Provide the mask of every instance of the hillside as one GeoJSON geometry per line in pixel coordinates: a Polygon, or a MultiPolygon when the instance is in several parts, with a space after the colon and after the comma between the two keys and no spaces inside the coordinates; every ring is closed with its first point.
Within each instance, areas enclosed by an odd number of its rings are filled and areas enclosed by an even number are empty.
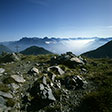
{"type": "Polygon", "coordinates": [[[38,56],[30,55],[29,56],[15,53],[10,54],[0,55],[0,108],[0,112],[9,112],[7,111],[14,112],[69,112],[112,112],[112,74],[111,76],[112,70],[111,68],[112,64],[112,60],[110,59],[90,59],[88,58],[84,59],[80,57],[78,57],[70,52],[68,52],[68,53],[60,55],[36,55],[38,56]],[[7,57],[7,60],[3,61],[1,60],[5,57],[3,56],[7,57]]]}
{"type": "Polygon", "coordinates": [[[3,45],[0,45],[0,54],[3,52],[7,52],[11,53],[12,51],[7,47],[3,45]]]}
{"type": "Polygon", "coordinates": [[[82,55],[93,58],[112,58],[112,41],[110,41],[104,45],[100,47],[95,50],[87,52],[83,54],[82,55]]]}
{"type": "Polygon", "coordinates": [[[46,54],[53,54],[51,52],[41,47],[33,46],[30,47],[20,52],[21,53],[25,55],[33,55],[46,54]]]}

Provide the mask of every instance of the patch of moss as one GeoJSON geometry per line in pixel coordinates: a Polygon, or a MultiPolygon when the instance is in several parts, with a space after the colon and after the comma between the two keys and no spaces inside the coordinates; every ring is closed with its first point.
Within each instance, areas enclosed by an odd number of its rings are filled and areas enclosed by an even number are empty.
{"type": "Polygon", "coordinates": [[[0,84],[0,91],[7,92],[10,90],[8,86],[3,84],[0,84]]]}
{"type": "Polygon", "coordinates": [[[6,105],[12,107],[14,106],[16,102],[15,101],[14,99],[7,99],[6,105]]]}
{"type": "Polygon", "coordinates": [[[94,92],[92,92],[86,95],[83,100],[82,103],[81,107],[80,108],[80,112],[112,112],[112,89],[108,88],[103,88],[94,92]]]}
{"type": "Polygon", "coordinates": [[[16,82],[13,78],[9,77],[7,79],[6,77],[3,81],[4,84],[7,84],[16,83],[16,82]]]}
{"type": "Polygon", "coordinates": [[[44,108],[45,112],[61,112],[61,108],[60,105],[55,105],[53,106],[48,106],[44,108]]]}

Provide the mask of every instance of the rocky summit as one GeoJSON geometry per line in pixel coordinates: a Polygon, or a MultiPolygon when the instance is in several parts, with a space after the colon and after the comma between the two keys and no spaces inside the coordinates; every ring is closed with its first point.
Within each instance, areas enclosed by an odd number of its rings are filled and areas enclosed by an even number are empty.
{"type": "Polygon", "coordinates": [[[112,59],[92,59],[86,58],[79,56],[77,56],[71,52],[67,52],[67,53],[59,55],[52,54],[46,55],[37,55],[39,56],[28,55],[28,56],[16,53],[4,53],[0,55],[0,112],[111,112],[112,110],[112,82],[111,84],[112,78],[112,70],[110,69],[112,65],[112,59]]]}

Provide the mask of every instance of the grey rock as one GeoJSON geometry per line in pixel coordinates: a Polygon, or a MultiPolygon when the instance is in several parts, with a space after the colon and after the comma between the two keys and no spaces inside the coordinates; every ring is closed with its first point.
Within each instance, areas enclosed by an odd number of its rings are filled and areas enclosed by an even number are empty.
{"type": "Polygon", "coordinates": [[[53,73],[51,80],[52,78],[53,83],[55,80],[56,75],[54,74],[53,73]]]}
{"type": "Polygon", "coordinates": [[[46,85],[46,86],[42,84],[40,84],[40,91],[41,97],[42,99],[46,99],[54,101],[56,100],[49,85],[46,85]]]}
{"type": "Polygon", "coordinates": [[[39,74],[39,70],[35,67],[31,68],[28,72],[28,74],[39,74]]]}
{"type": "Polygon", "coordinates": [[[76,65],[85,64],[85,62],[83,58],[81,57],[76,56],[76,55],[71,52],[66,52],[68,53],[62,54],[59,56],[53,58],[52,56],[50,63],[51,61],[51,65],[55,65],[62,64],[66,65],[70,67],[75,67],[76,65]]]}
{"type": "Polygon", "coordinates": [[[7,53],[3,55],[2,54],[2,58],[3,62],[8,63],[8,61],[10,65],[11,63],[9,62],[17,61],[21,60],[20,59],[16,53],[7,53]]]}
{"type": "Polygon", "coordinates": [[[57,72],[59,75],[63,75],[65,72],[58,66],[52,66],[48,68],[48,71],[52,70],[53,72],[53,70],[57,72]]]}
{"type": "Polygon", "coordinates": [[[53,100],[51,101],[55,101],[56,100],[52,92],[52,90],[48,84],[47,91],[48,89],[47,93],[48,95],[48,99],[53,100]]]}
{"type": "Polygon", "coordinates": [[[0,69],[0,74],[4,73],[5,71],[5,69],[1,68],[0,69]]]}
{"type": "Polygon", "coordinates": [[[0,73],[0,76],[4,75],[0,73]]]}
{"type": "MultiPolygon", "coordinates": [[[[54,98],[53,92],[50,86],[47,82],[47,81],[46,77],[48,76],[44,76],[39,79],[36,80],[38,81],[35,81],[30,89],[27,90],[29,90],[29,94],[27,97],[25,94],[24,99],[26,99],[27,102],[30,101],[29,103],[30,103],[28,107],[27,106],[28,111],[32,111],[32,109],[35,111],[37,111],[45,107],[46,106],[50,105],[49,104],[54,102],[55,100],[56,102],[55,96],[54,98]],[[34,98],[29,100],[28,96],[32,96],[34,98]]],[[[25,105],[27,105],[26,103],[25,105]]]]}
{"type": "Polygon", "coordinates": [[[79,76],[70,76],[72,77],[67,77],[65,80],[65,86],[69,89],[83,89],[83,87],[86,82],[87,81],[85,81],[79,76]]]}
{"type": "Polygon", "coordinates": [[[14,83],[11,83],[12,88],[15,90],[17,90],[19,87],[20,86],[14,83]]]}
{"type": "Polygon", "coordinates": [[[15,61],[19,61],[20,60],[18,56],[14,53],[13,52],[11,56],[14,60],[15,61]]]}
{"type": "Polygon", "coordinates": [[[9,93],[4,92],[0,91],[0,96],[2,96],[8,98],[13,98],[13,96],[9,93]]]}
{"type": "Polygon", "coordinates": [[[56,80],[55,83],[56,87],[60,88],[61,90],[61,84],[60,80],[56,80]]]}
{"type": "Polygon", "coordinates": [[[12,75],[11,78],[13,78],[16,82],[20,83],[24,83],[25,81],[25,80],[22,76],[16,75],[12,75]]]}
{"type": "Polygon", "coordinates": [[[42,80],[44,81],[42,81],[43,83],[43,84],[47,85],[46,79],[45,75],[42,80]]]}
{"type": "Polygon", "coordinates": [[[0,76],[2,76],[5,71],[5,69],[1,68],[0,69],[0,76]]]}
{"type": "Polygon", "coordinates": [[[49,78],[52,80],[53,83],[55,80],[56,75],[54,73],[50,72],[49,72],[48,73],[49,78]]]}
{"type": "Polygon", "coordinates": [[[0,112],[8,112],[7,109],[6,105],[6,101],[1,95],[0,98],[0,112]]]}
{"type": "Polygon", "coordinates": [[[0,105],[5,105],[6,103],[5,99],[1,96],[0,97],[0,105]]]}
{"type": "Polygon", "coordinates": [[[73,57],[75,58],[71,58],[70,61],[78,64],[84,64],[84,62],[80,59],[77,57],[73,57]]]}

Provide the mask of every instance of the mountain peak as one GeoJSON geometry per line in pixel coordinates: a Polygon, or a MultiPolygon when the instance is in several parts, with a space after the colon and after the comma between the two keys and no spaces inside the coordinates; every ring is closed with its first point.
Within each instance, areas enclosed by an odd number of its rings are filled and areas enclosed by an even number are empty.
{"type": "Polygon", "coordinates": [[[51,52],[41,47],[36,46],[32,46],[20,52],[21,53],[27,55],[33,55],[46,54],[53,54],[51,52]]]}

